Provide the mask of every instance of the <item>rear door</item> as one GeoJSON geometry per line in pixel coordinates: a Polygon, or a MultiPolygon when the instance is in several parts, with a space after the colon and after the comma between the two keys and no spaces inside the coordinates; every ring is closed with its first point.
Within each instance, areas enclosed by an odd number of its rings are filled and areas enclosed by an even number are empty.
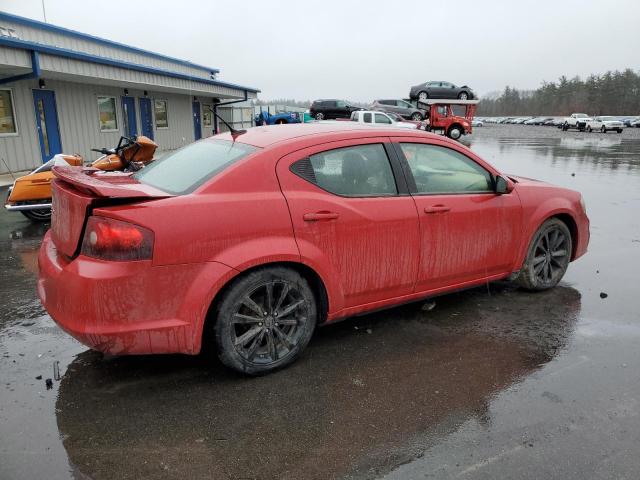
{"type": "Polygon", "coordinates": [[[326,280],[338,285],[338,291],[342,292],[341,305],[332,305],[332,310],[364,304],[411,293],[417,276],[420,244],[418,218],[414,201],[406,192],[406,186],[397,162],[392,166],[383,138],[371,138],[336,142],[315,146],[284,156],[277,165],[277,175],[289,206],[297,243],[303,258],[307,259],[324,274],[326,280]]]}
{"type": "Polygon", "coordinates": [[[467,154],[443,144],[411,143],[402,139],[396,139],[399,154],[405,163],[410,190],[416,203],[420,220],[422,253],[416,287],[416,292],[447,287],[504,273],[509,273],[515,261],[516,251],[520,241],[522,220],[521,203],[515,192],[499,195],[494,192],[492,173],[482,164],[467,154]]]}

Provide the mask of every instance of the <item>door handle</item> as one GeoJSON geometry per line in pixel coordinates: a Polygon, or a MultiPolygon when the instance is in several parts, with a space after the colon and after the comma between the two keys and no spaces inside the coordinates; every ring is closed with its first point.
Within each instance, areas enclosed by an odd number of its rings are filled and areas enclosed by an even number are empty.
{"type": "Polygon", "coordinates": [[[339,218],[339,213],[323,211],[322,212],[308,213],[304,214],[303,217],[304,221],[314,221],[331,220],[339,218]]]}
{"type": "Polygon", "coordinates": [[[424,207],[424,212],[428,214],[440,213],[444,213],[450,211],[450,207],[444,205],[438,204],[439,205],[435,205],[428,207],[424,207]]]}

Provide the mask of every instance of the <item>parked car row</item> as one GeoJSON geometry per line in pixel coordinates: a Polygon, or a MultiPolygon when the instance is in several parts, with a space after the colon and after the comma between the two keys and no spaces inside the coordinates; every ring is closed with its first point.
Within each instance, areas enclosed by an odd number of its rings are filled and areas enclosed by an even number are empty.
{"type": "Polygon", "coordinates": [[[597,131],[604,133],[611,131],[615,131],[621,133],[625,127],[636,127],[640,128],[640,117],[600,116],[592,117],[583,113],[574,113],[567,117],[554,117],[550,116],[528,117],[489,117],[476,119],[487,123],[500,124],[516,124],[546,126],[554,126],[560,128],[565,131],[571,129],[590,132],[597,131]]]}

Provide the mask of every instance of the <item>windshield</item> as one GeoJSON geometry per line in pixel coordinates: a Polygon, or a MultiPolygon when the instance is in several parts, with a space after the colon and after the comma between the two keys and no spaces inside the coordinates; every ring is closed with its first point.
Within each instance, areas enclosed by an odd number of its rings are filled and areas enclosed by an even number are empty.
{"type": "Polygon", "coordinates": [[[589,117],[585,114],[576,114],[575,117],[578,118],[586,118],[589,117]]]}
{"type": "Polygon", "coordinates": [[[157,188],[166,192],[179,195],[189,193],[229,166],[257,150],[257,148],[245,144],[223,140],[215,140],[213,141],[202,141],[190,144],[157,160],[132,176],[141,182],[157,188]]]}

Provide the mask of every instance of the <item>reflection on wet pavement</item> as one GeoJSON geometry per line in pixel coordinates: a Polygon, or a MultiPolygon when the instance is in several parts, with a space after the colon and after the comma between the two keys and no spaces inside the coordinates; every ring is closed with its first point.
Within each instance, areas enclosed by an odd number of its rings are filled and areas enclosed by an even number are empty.
{"type": "Polygon", "coordinates": [[[437,298],[435,310],[423,311],[419,303],[353,319],[319,330],[302,360],[282,372],[256,379],[241,378],[208,357],[163,356],[103,358],[62,333],[40,307],[35,294],[36,251],[46,227],[32,225],[18,216],[0,212],[0,374],[0,478],[558,478],[634,478],[640,465],[637,455],[640,426],[640,353],[636,353],[640,329],[636,274],[640,260],[640,128],[617,135],[587,134],[515,125],[478,128],[467,141],[476,152],[506,172],[542,179],[582,191],[593,225],[589,253],[571,266],[561,287],[541,294],[528,294],[502,283],[437,298]],[[62,378],[54,380],[53,362],[59,362],[62,378]],[[46,378],[53,380],[53,389],[46,390],[46,378]]]}

